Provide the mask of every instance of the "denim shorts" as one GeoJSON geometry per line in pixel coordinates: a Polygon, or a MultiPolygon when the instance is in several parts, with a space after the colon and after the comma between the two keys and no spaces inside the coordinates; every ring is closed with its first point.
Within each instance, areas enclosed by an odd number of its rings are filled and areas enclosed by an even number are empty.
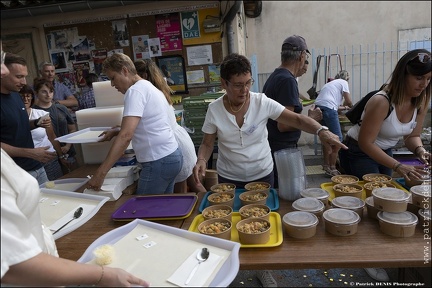
{"type": "Polygon", "coordinates": [[[320,123],[328,127],[330,131],[339,137],[340,141],[344,140],[343,139],[339,118],[337,110],[334,110],[324,106],[322,106],[316,105],[321,109],[322,113],[322,117],[323,117],[320,123]]]}
{"type": "Polygon", "coordinates": [[[145,162],[139,163],[142,167],[138,184],[136,194],[140,195],[145,194],[168,194],[173,193],[175,181],[176,176],[177,176],[181,169],[183,164],[183,158],[180,149],[178,149],[171,154],[160,159],[155,161],[145,162]]]}
{"type": "MultiPolygon", "coordinates": [[[[392,174],[392,169],[389,168],[378,163],[361,150],[356,141],[350,137],[347,136],[343,142],[348,148],[348,150],[340,149],[339,154],[340,166],[344,169],[344,173],[349,175],[353,175],[361,179],[363,175],[370,173],[376,173],[385,174],[391,176],[392,174]]],[[[392,157],[392,150],[390,147],[389,149],[383,150],[386,154],[392,157]]]]}
{"type": "Polygon", "coordinates": [[[49,181],[45,170],[44,167],[41,167],[41,168],[29,171],[26,171],[35,178],[37,179],[39,185],[43,184],[44,183],[49,181]]]}

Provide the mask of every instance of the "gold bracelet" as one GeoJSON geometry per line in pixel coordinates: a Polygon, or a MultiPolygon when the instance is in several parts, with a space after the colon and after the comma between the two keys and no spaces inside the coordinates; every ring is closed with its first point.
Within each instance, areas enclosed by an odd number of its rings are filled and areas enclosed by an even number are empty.
{"type": "Polygon", "coordinates": [[[102,272],[101,275],[99,279],[93,286],[94,287],[98,285],[99,285],[103,278],[104,274],[104,267],[103,265],[99,266],[102,268],[102,272]]]}
{"type": "Polygon", "coordinates": [[[421,145],[420,145],[416,147],[414,151],[414,155],[417,156],[418,156],[417,150],[420,148],[425,148],[421,145]]]}
{"type": "Polygon", "coordinates": [[[403,163],[398,163],[393,170],[396,171],[397,171],[397,170],[402,164],[403,163]]]}
{"type": "Polygon", "coordinates": [[[207,165],[207,160],[206,160],[203,158],[198,158],[198,160],[196,161],[203,160],[207,165]]]}

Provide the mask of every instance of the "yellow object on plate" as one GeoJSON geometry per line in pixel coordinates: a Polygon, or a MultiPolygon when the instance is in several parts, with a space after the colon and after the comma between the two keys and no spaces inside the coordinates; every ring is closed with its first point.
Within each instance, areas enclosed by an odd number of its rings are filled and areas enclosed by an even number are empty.
{"type": "MultiPolygon", "coordinates": [[[[334,185],[336,185],[332,182],[325,182],[320,185],[322,189],[327,190],[325,191],[329,192],[329,198],[327,198],[331,201],[334,197],[335,199],[335,194],[333,188],[334,185]]],[[[390,183],[394,185],[397,189],[403,190],[404,192],[409,193],[405,188],[395,181],[393,179],[390,183]]],[[[364,188],[361,195],[361,199],[364,200],[367,198],[365,189],[364,188]]],[[[355,184],[357,184],[363,187],[366,182],[364,181],[360,181],[355,184]]]]}
{"type": "MultiPolygon", "coordinates": [[[[270,232],[270,239],[267,243],[263,244],[241,244],[241,248],[247,248],[270,247],[275,247],[281,245],[283,240],[283,232],[282,223],[280,215],[276,212],[271,212],[269,219],[271,225],[270,232]]],[[[238,231],[235,228],[236,224],[241,220],[240,212],[232,212],[232,220],[231,241],[240,243],[238,231]]],[[[198,225],[205,220],[201,213],[195,217],[188,230],[194,232],[198,233],[198,225]]]]}

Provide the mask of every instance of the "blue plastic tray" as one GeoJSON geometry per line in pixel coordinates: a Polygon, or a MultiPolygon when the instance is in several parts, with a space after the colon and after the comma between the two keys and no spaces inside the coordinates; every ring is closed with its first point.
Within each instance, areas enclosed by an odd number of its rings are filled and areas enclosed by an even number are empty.
{"type": "MultiPolygon", "coordinates": [[[[277,210],[279,207],[279,201],[278,197],[277,192],[276,190],[271,188],[270,191],[269,196],[267,199],[266,205],[273,211],[277,210]]],[[[235,197],[233,209],[234,212],[238,212],[239,208],[242,206],[239,197],[240,194],[246,191],[246,189],[236,189],[235,192],[235,197]]],[[[207,197],[213,192],[209,191],[204,196],[199,207],[199,212],[202,212],[205,208],[209,206],[209,201],[208,203],[207,197]]]]}

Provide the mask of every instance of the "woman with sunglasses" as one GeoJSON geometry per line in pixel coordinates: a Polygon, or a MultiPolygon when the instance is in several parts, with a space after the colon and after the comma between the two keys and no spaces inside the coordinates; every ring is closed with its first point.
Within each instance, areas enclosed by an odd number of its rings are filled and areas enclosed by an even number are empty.
{"type": "Polygon", "coordinates": [[[385,88],[368,100],[363,112],[361,125],[356,124],[347,132],[347,136],[344,142],[350,149],[339,152],[340,164],[346,174],[354,175],[360,178],[365,174],[372,173],[379,173],[391,175],[393,170],[409,180],[421,179],[424,174],[423,168],[400,163],[392,157],[392,150],[402,137],[407,148],[426,165],[430,165],[431,155],[423,146],[420,137],[424,120],[430,104],[431,90],[430,84],[431,74],[431,55],[426,49],[417,49],[408,52],[399,60],[385,88]],[[389,108],[389,101],[379,93],[388,96],[393,107],[391,114],[386,118],[389,108]]]}
{"type": "MultiPolygon", "coordinates": [[[[59,156],[63,155],[60,143],[55,140],[56,136],[52,124],[48,127],[37,127],[31,130],[31,133],[34,145],[35,148],[40,147],[46,147],[48,151],[52,152],[56,152],[59,156]]],[[[36,109],[32,108],[35,100],[33,89],[28,85],[24,85],[21,89],[19,93],[23,101],[28,115],[30,120],[35,120],[41,117],[49,117],[49,113],[45,111],[40,109],[36,109]]],[[[55,180],[63,175],[62,170],[60,163],[66,167],[68,166],[67,160],[59,157],[60,162],[55,159],[51,160],[50,162],[44,163],[44,167],[49,180],[51,181],[55,180]]]]}
{"type": "Polygon", "coordinates": [[[274,184],[273,163],[270,147],[267,138],[267,120],[271,119],[307,132],[317,134],[323,144],[329,147],[328,151],[335,153],[341,148],[346,148],[339,140],[338,136],[332,133],[308,116],[296,113],[287,109],[281,104],[261,93],[250,92],[250,88],[254,81],[251,77],[251,64],[245,56],[234,53],[226,56],[220,67],[221,85],[226,91],[225,95],[209,104],[202,129],[204,136],[198,152],[198,159],[194,169],[195,182],[199,183],[199,175],[205,176],[207,160],[211,156],[216,138],[218,142],[218,154],[217,167],[219,183],[226,182],[235,184],[239,189],[249,182],[262,181],[274,184]]]}

